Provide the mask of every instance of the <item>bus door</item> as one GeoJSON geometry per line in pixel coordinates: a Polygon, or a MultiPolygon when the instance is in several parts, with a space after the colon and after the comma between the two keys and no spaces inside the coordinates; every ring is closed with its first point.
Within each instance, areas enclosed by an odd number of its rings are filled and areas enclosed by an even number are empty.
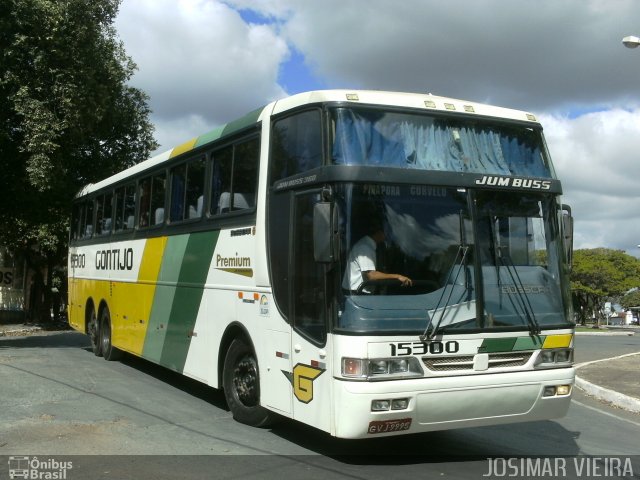
{"type": "Polygon", "coordinates": [[[332,291],[327,285],[327,272],[330,267],[325,264],[316,262],[314,258],[313,231],[313,217],[315,204],[319,202],[321,197],[319,191],[297,193],[295,196],[294,205],[292,246],[290,266],[290,290],[292,327],[291,346],[292,364],[291,378],[293,397],[293,412],[294,418],[329,432],[333,415],[331,397],[332,373],[330,344],[327,335],[329,305],[327,291],[332,291]]]}

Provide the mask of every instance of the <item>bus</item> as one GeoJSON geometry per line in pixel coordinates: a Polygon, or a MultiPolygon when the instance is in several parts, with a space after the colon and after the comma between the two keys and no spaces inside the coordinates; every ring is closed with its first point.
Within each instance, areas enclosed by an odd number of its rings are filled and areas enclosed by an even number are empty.
{"type": "Polygon", "coordinates": [[[80,191],[73,205],[69,258],[69,323],[89,336],[94,354],[113,361],[127,352],[224,391],[233,418],[245,424],[264,427],[285,416],[339,437],[352,439],[559,418],[568,411],[574,382],[573,353],[574,325],[568,278],[572,251],[572,210],[561,202],[561,189],[536,117],[530,113],[431,95],[370,91],[327,90],[297,94],[268,105],[80,191]]]}

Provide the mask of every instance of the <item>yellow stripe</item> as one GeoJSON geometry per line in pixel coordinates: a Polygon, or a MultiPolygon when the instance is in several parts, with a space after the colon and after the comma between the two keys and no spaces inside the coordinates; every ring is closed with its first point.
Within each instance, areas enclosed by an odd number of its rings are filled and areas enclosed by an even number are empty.
{"type": "Polygon", "coordinates": [[[547,336],[542,347],[543,349],[558,348],[565,348],[570,347],[573,335],[571,334],[563,334],[561,335],[551,335],[547,336]]]}
{"type": "Polygon", "coordinates": [[[170,155],[170,159],[171,158],[175,157],[192,149],[193,149],[197,140],[197,137],[194,138],[178,146],[173,149],[170,155]]]}
{"type": "Polygon", "coordinates": [[[160,270],[167,237],[151,238],[146,241],[138,277],[137,283],[119,283],[113,285],[113,304],[117,309],[113,319],[113,341],[114,345],[137,355],[142,354],[145,339],[158,277],[160,270]]]}
{"type": "Polygon", "coordinates": [[[147,239],[139,272],[138,282],[150,281],[151,282],[156,282],[159,274],[162,258],[168,237],[161,237],[157,238],[147,239]]]}

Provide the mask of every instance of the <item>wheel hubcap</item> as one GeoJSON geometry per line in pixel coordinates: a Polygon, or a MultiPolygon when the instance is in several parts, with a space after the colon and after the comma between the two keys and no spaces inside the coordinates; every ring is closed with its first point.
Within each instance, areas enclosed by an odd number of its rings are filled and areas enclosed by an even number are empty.
{"type": "Polygon", "coordinates": [[[233,379],[234,386],[238,399],[246,406],[256,406],[258,403],[258,381],[257,366],[255,360],[252,356],[247,355],[238,362],[234,370],[233,379]]]}
{"type": "Polygon", "coordinates": [[[94,314],[90,317],[89,324],[89,333],[91,340],[94,345],[97,345],[99,340],[98,336],[97,325],[95,314],[94,314]]]}
{"type": "Polygon", "coordinates": [[[102,348],[103,352],[107,352],[109,348],[110,340],[110,336],[109,327],[107,323],[104,323],[102,329],[102,339],[101,337],[102,348]]]}

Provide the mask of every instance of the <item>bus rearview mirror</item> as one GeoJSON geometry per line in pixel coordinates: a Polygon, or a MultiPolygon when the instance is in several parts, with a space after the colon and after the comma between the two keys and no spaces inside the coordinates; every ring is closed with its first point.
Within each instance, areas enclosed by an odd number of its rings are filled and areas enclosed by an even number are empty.
{"type": "Polygon", "coordinates": [[[337,245],[335,233],[336,230],[335,225],[337,224],[332,203],[328,202],[319,202],[314,206],[313,221],[313,234],[314,258],[316,262],[325,263],[331,263],[337,259],[337,245]]]}
{"type": "Polygon", "coordinates": [[[561,206],[562,212],[563,242],[569,268],[571,268],[572,264],[573,250],[573,219],[571,211],[571,206],[564,204],[561,206]]]}

